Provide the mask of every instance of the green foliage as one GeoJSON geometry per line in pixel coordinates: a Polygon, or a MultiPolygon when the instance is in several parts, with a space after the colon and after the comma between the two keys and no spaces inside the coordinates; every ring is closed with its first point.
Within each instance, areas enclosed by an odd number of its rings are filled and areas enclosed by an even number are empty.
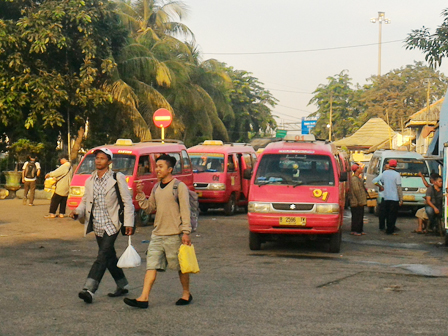
{"type": "Polygon", "coordinates": [[[16,167],[15,169],[17,172],[19,163],[26,161],[27,156],[32,155],[36,155],[40,153],[44,148],[44,143],[34,143],[27,139],[20,139],[14,143],[10,146],[9,151],[10,155],[16,159],[16,167]]]}
{"type": "Polygon", "coordinates": [[[443,58],[448,57],[448,8],[442,11],[442,15],[444,19],[441,25],[436,30],[434,34],[431,34],[428,28],[424,27],[412,31],[408,36],[406,40],[406,49],[412,50],[417,49],[421,50],[425,55],[425,60],[428,61],[431,67],[435,68],[441,65],[443,58]]]}
{"type": "Polygon", "coordinates": [[[448,80],[443,74],[420,63],[416,62],[412,65],[408,65],[399,69],[395,69],[382,76],[373,76],[367,81],[372,82],[361,87],[351,85],[351,79],[346,71],[332,77],[327,78],[329,84],[322,84],[314,91],[314,95],[309,104],[315,103],[319,109],[311,115],[320,117],[313,132],[318,138],[328,139],[329,130],[327,126],[330,120],[330,100],[332,100],[332,140],[337,140],[352,134],[371,118],[378,117],[386,121],[388,116],[390,125],[393,129],[400,130],[409,116],[423,108],[427,105],[427,86],[426,81],[430,80],[430,104],[444,96],[447,89],[448,80]]]}

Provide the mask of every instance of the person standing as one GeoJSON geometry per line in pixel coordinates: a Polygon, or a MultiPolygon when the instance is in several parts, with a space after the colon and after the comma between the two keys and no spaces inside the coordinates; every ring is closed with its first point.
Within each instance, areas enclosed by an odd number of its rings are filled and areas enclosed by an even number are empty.
{"type": "Polygon", "coordinates": [[[427,203],[425,209],[426,212],[429,219],[429,231],[438,232],[438,220],[442,217],[443,201],[443,193],[442,189],[443,183],[442,177],[439,175],[434,175],[432,178],[433,184],[428,187],[425,198],[427,203]]]}
{"type": "Polygon", "coordinates": [[[367,203],[367,194],[364,185],[362,177],[363,168],[357,164],[353,164],[351,168],[353,172],[353,176],[350,180],[350,186],[349,193],[350,207],[352,216],[351,227],[351,234],[358,236],[365,234],[363,231],[363,226],[364,208],[367,203]]]}
{"type": "Polygon", "coordinates": [[[176,305],[187,305],[193,300],[189,287],[189,274],[181,274],[178,255],[180,244],[191,245],[190,233],[191,233],[190,215],[189,194],[187,186],[182,182],[177,183],[172,174],[176,161],[174,157],[164,154],[157,158],[156,163],[156,172],[160,182],[154,187],[148,200],[142,190],[142,185],[138,183],[137,188],[138,193],[135,199],[139,201],[139,206],[148,213],[152,213],[156,209],[156,214],[153,231],[147,253],[147,269],[144,280],[144,283],[141,295],[135,299],[124,298],[124,302],[130,306],[140,308],[148,308],[148,303],[149,295],[157,276],[157,271],[165,271],[167,267],[178,272],[183,291],[182,297],[176,303],[176,305]],[[177,185],[178,191],[178,199],[175,198],[173,188],[177,185]]]}
{"type": "MultiPolygon", "coordinates": [[[[383,186],[379,186],[378,192],[380,200],[380,202],[378,206],[379,230],[381,231],[385,231],[386,227],[386,220],[384,208],[385,205],[384,200],[384,188],[383,186]]],[[[389,170],[389,164],[385,164],[384,167],[383,172],[389,170]]],[[[382,176],[382,174],[379,175],[382,176]]]]}
{"type": "Polygon", "coordinates": [[[26,205],[28,199],[28,205],[33,207],[34,202],[36,183],[37,177],[40,175],[41,169],[39,162],[36,162],[36,158],[34,155],[30,155],[29,160],[24,163],[22,170],[22,183],[24,183],[24,191],[23,204],[26,205]]]}
{"type": "Polygon", "coordinates": [[[78,297],[88,303],[92,303],[94,295],[107,268],[110,272],[117,286],[115,292],[107,294],[111,297],[118,297],[128,293],[128,282],[122,269],[117,266],[118,260],[114,246],[117,237],[123,224],[126,235],[132,235],[134,223],[134,208],[126,179],[122,173],[117,173],[114,180],[114,173],[109,169],[113,156],[112,152],[106,148],[100,148],[94,152],[96,169],[85,183],[85,192],[79,206],[68,215],[74,219],[78,218],[85,226],[85,235],[93,231],[99,248],[97,257],[90,270],[82,290],[78,293],[78,297]],[[116,192],[117,183],[124,208],[124,223],[120,223],[119,213],[120,207],[118,196],[116,192]]]}
{"type": "Polygon", "coordinates": [[[375,185],[382,186],[384,189],[383,193],[384,203],[385,203],[381,210],[386,219],[386,234],[390,235],[394,234],[395,229],[395,225],[398,214],[398,208],[402,205],[403,201],[403,195],[401,185],[401,178],[400,174],[396,170],[397,162],[394,158],[389,161],[389,170],[384,171],[383,173],[372,180],[375,185]]]}
{"type": "Polygon", "coordinates": [[[45,175],[46,179],[51,177],[56,180],[55,189],[54,193],[51,199],[50,204],[49,214],[43,217],[53,219],[51,218],[56,218],[56,213],[59,206],[59,217],[64,218],[66,209],[66,205],[69,192],[71,179],[72,175],[71,169],[71,165],[67,154],[60,155],[60,160],[61,166],[55,170],[45,175]]]}

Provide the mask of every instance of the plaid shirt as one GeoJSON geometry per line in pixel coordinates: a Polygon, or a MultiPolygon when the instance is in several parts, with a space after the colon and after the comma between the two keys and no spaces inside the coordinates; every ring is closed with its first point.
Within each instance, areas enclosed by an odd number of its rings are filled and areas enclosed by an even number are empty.
{"type": "Polygon", "coordinates": [[[92,215],[93,215],[93,224],[94,232],[98,237],[103,237],[105,231],[109,236],[116,234],[118,232],[111,219],[108,212],[106,205],[105,198],[107,181],[112,177],[112,171],[107,171],[100,179],[97,174],[93,177],[94,181],[93,186],[93,193],[94,203],[92,215]]]}

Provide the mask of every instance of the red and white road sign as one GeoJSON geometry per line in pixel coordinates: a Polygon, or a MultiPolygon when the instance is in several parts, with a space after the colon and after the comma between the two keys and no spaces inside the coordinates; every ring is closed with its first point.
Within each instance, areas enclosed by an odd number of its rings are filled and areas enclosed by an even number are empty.
{"type": "Polygon", "coordinates": [[[160,128],[166,128],[171,125],[172,119],[172,115],[170,111],[166,109],[161,108],[154,112],[153,117],[153,121],[156,126],[160,128]]]}

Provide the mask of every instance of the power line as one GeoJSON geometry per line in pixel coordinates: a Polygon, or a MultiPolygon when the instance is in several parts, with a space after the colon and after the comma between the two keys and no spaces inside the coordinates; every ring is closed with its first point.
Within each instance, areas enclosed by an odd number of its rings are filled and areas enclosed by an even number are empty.
{"type": "MultiPolygon", "coordinates": [[[[363,47],[376,45],[380,44],[377,42],[375,43],[363,44],[357,45],[337,47],[322,48],[316,49],[310,49],[290,51],[275,51],[253,52],[229,52],[231,53],[222,52],[218,53],[214,52],[205,52],[202,54],[213,55],[251,55],[274,54],[279,54],[298,53],[302,53],[333,50],[343,49],[363,47]]],[[[394,40],[392,41],[382,42],[382,44],[394,43],[399,42],[403,42],[403,40],[394,40]]]]}
{"type": "Polygon", "coordinates": [[[276,105],[279,106],[295,110],[305,112],[309,114],[314,112],[311,112],[304,110],[296,108],[286,106],[278,104],[276,105]]]}
{"type": "Polygon", "coordinates": [[[272,111],[271,114],[278,114],[286,116],[289,118],[301,120],[302,118],[291,116],[287,114],[275,111],[272,111]]]}

